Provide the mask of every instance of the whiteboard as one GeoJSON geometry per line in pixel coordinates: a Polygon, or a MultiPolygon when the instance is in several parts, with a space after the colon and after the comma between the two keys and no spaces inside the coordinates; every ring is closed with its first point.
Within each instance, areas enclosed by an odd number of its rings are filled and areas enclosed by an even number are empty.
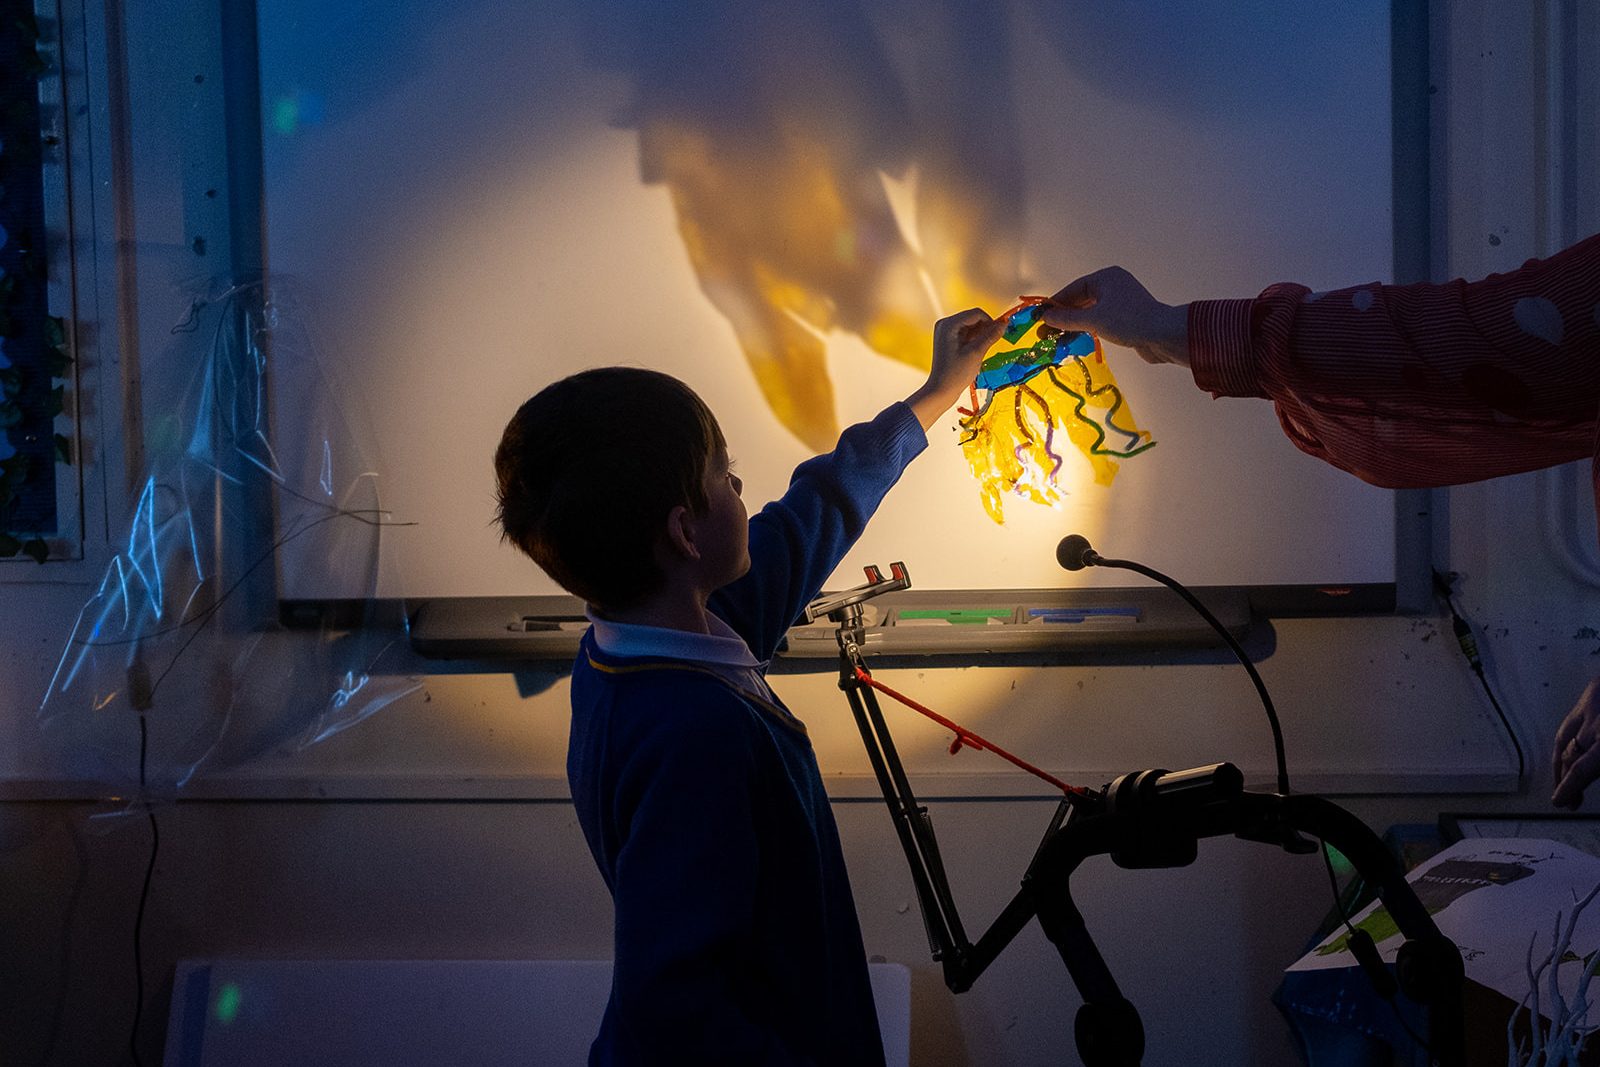
{"type": "MultiPolygon", "coordinates": [[[[1262,0],[1205,3],[856,0],[813,4],[497,2],[259,0],[265,236],[270,278],[293,279],[328,362],[357,387],[339,400],[374,424],[384,506],[412,526],[387,530],[379,593],[419,597],[544,594],[558,590],[493,528],[492,454],[507,418],[542,385],[587,366],[629,362],[686,379],[718,414],[752,507],[777,496],[827,428],[866,418],[915,389],[923,377],[874,334],[888,317],[924,330],[975,292],[996,304],[1118,262],[1168,301],[1253,295],[1277,280],[1328,288],[1388,279],[1392,270],[1389,2],[1352,0],[1334,21],[1317,9],[1262,0]],[[815,341],[815,359],[758,360],[750,341],[779,331],[815,341]]],[[[1062,585],[1053,547],[1066,532],[1085,533],[1105,555],[1138,558],[1197,585],[1393,582],[1394,498],[1294,450],[1265,401],[1210,399],[1185,372],[1112,348],[1107,354],[1138,420],[1160,443],[1099,487],[1079,454],[1067,452],[1060,508],[1009,502],[1004,526],[986,516],[947,415],[830,585],[856,585],[863,564],[905,560],[922,588],[1035,588],[1062,585]]],[[[285,567],[283,596],[323,595],[285,567]]],[[[1127,581],[1090,570],[1074,583],[1127,581]]]]}

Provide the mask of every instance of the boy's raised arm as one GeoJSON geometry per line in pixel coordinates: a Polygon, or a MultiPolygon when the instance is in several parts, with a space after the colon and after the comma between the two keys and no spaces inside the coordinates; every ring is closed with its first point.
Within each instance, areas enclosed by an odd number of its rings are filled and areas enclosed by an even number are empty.
{"type": "Polygon", "coordinates": [[[709,606],[743,636],[759,660],[769,659],[784,635],[862,533],[868,520],[908,463],[927,446],[926,430],[950,407],[975,376],[985,353],[999,337],[1004,324],[975,308],[940,320],[935,326],[932,365],[927,381],[903,402],[891,405],[871,421],[846,428],[832,452],[809,459],[797,467],[784,497],[766,506],[750,523],[750,572],[713,595],[709,606]]]}
{"type": "Polygon", "coordinates": [[[980,309],[974,308],[939,320],[935,326],[931,367],[927,381],[905,400],[926,432],[950,408],[965,387],[976,377],[984,355],[1000,338],[1005,325],[1003,320],[996,320],[980,309]]]}

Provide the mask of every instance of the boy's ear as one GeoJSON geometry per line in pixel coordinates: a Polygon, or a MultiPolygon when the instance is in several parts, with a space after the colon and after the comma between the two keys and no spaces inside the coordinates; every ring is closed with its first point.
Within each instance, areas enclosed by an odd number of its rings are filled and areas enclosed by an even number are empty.
{"type": "Polygon", "coordinates": [[[681,505],[675,507],[669,512],[666,523],[666,534],[668,543],[673,551],[686,559],[699,560],[700,554],[695,538],[695,526],[692,513],[687,507],[681,505]]]}

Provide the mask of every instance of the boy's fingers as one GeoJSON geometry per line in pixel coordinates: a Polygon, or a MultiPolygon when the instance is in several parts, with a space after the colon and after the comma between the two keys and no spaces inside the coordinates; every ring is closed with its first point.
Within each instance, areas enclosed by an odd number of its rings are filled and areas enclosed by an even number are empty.
{"type": "Polygon", "coordinates": [[[1004,321],[992,318],[980,308],[973,308],[951,317],[957,326],[957,338],[962,345],[970,345],[986,340],[991,342],[1002,334],[1004,329],[1004,321]]]}

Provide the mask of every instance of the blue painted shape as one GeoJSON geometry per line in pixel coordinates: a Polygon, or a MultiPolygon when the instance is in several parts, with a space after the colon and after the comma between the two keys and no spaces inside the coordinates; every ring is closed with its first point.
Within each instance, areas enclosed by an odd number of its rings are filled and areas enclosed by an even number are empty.
{"type": "Polygon", "coordinates": [[[1041,340],[1030,348],[1003,353],[984,361],[975,383],[978,388],[992,391],[1024,382],[1048,367],[1058,365],[1066,358],[1086,355],[1094,352],[1095,346],[1093,336],[1081,331],[1041,340]]]}
{"type": "Polygon", "coordinates": [[[1080,331],[1070,333],[1066,333],[1057,338],[1057,353],[1068,356],[1085,356],[1095,353],[1095,342],[1092,334],[1080,331]]]}
{"type": "Polygon", "coordinates": [[[1134,605],[1114,605],[1110,606],[1090,606],[1067,608],[1033,608],[1028,611],[1031,620],[1047,624],[1066,624],[1083,623],[1092,618],[1099,619],[1112,619],[1121,618],[1136,622],[1143,617],[1140,608],[1134,605]]]}

